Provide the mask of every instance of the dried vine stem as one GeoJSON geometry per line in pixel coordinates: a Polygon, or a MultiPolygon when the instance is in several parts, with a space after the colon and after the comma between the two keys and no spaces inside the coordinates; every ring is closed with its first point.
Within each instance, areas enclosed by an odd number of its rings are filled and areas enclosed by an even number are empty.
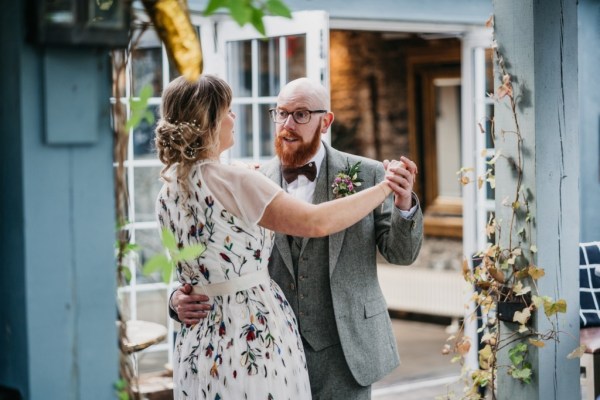
{"type": "MultiPolygon", "coordinates": [[[[486,320],[486,324],[477,331],[483,333],[479,355],[479,369],[472,372],[463,367],[463,377],[467,385],[463,399],[472,400],[481,400],[483,388],[489,388],[491,399],[496,400],[498,368],[506,368],[509,375],[523,383],[529,383],[533,372],[527,357],[532,346],[543,347],[548,340],[559,340],[557,313],[566,311],[566,302],[561,299],[554,301],[551,297],[541,295],[536,281],[544,276],[544,270],[533,264],[537,248],[530,243],[533,218],[530,208],[528,191],[523,188],[523,138],[517,112],[517,98],[514,93],[510,75],[495,40],[493,48],[501,84],[491,96],[499,103],[507,98],[515,130],[500,130],[503,139],[508,133],[516,136],[516,161],[499,150],[487,164],[494,165],[499,158],[505,159],[516,174],[514,197],[510,204],[505,200],[501,205],[512,207],[506,248],[502,247],[501,227],[492,216],[486,227],[487,239],[494,239],[495,243],[477,254],[482,262],[470,269],[466,259],[463,265],[463,276],[477,289],[472,298],[476,308],[468,318],[478,319],[477,312],[481,313],[481,321],[486,320]],[[503,338],[498,306],[506,302],[516,302],[521,311],[515,311],[512,321],[520,327],[503,338]],[[538,309],[543,309],[551,326],[546,332],[538,332],[531,325],[531,314],[538,309]],[[498,365],[498,352],[508,350],[510,365],[498,365]],[[522,248],[526,242],[531,244],[527,249],[522,248]]],[[[464,320],[458,335],[447,339],[455,341],[453,348],[448,344],[444,346],[443,353],[455,352],[453,362],[460,361],[464,364],[464,359],[471,347],[470,338],[464,336],[464,320]]],[[[480,188],[487,181],[494,189],[495,181],[494,170],[490,168],[477,179],[480,188]]],[[[464,167],[459,171],[461,184],[466,185],[473,181],[465,174],[474,169],[464,167]]],[[[570,354],[570,358],[580,356],[585,349],[580,346],[570,354]]],[[[495,124],[492,120],[492,139],[496,148],[495,124]]],[[[480,122],[480,130],[483,135],[485,131],[480,122]]]]}
{"type": "MultiPolygon", "coordinates": [[[[113,72],[112,93],[114,100],[112,106],[113,128],[113,158],[115,163],[114,174],[114,192],[117,227],[117,253],[116,257],[117,265],[117,286],[121,287],[127,285],[125,260],[130,242],[129,232],[126,228],[128,211],[129,197],[127,185],[125,163],[128,151],[129,133],[126,129],[126,123],[128,118],[126,108],[121,99],[121,88],[125,86],[124,80],[126,68],[132,53],[136,47],[142,34],[147,28],[147,24],[142,23],[133,31],[137,32],[136,38],[130,37],[128,49],[111,51],[111,56],[113,72]]],[[[136,393],[139,393],[139,382],[133,366],[130,355],[125,346],[128,341],[126,327],[120,302],[118,301],[118,306],[119,364],[119,371],[121,379],[125,384],[121,391],[126,393],[129,398],[137,398],[136,393]]]]}

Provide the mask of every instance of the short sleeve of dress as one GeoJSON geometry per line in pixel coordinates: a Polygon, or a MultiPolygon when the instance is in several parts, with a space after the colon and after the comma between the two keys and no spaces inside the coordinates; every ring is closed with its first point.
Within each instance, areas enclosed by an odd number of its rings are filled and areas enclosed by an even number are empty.
{"type": "Polygon", "coordinates": [[[213,195],[229,212],[250,224],[257,224],[262,217],[266,208],[279,192],[284,192],[281,188],[269,179],[257,171],[242,167],[216,163],[207,163],[202,165],[202,174],[206,184],[213,195]]]}

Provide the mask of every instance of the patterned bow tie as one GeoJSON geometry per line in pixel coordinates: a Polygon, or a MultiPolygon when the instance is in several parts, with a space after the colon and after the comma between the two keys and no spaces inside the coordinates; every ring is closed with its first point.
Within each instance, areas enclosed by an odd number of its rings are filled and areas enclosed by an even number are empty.
{"type": "Polygon", "coordinates": [[[310,181],[314,181],[316,177],[317,169],[316,171],[316,166],[314,162],[310,162],[304,166],[298,167],[289,167],[283,166],[282,173],[284,178],[288,184],[296,180],[300,174],[305,175],[310,181]]]}

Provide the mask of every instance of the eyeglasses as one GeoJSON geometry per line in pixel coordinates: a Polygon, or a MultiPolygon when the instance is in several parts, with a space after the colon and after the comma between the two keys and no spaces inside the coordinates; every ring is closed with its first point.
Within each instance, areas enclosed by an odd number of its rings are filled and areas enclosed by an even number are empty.
{"type": "Polygon", "coordinates": [[[313,113],[327,113],[327,110],[297,110],[290,112],[276,108],[272,108],[274,109],[269,109],[269,113],[272,119],[276,123],[281,124],[285,123],[291,114],[293,119],[297,124],[305,124],[309,122],[313,113]]]}

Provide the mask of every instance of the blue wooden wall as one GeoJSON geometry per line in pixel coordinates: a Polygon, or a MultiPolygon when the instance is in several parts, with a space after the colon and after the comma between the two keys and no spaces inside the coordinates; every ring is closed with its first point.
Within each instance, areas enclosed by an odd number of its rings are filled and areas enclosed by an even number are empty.
{"type": "Polygon", "coordinates": [[[115,327],[116,311],[116,286],[113,243],[115,226],[113,192],[112,147],[109,110],[110,74],[107,49],[43,48],[26,42],[28,16],[24,2],[3,2],[0,17],[0,96],[0,162],[1,166],[0,247],[0,398],[8,387],[27,399],[115,399],[113,384],[118,378],[117,332],[115,327]],[[49,128],[49,121],[53,121],[52,132],[49,128]]]}
{"type": "Polygon", "coordinates": [[[580,0],[579,5],[579,90],[580,118],[580,206],[581,210],[580,231],[580,241],[584,242],[595,241],[600,241],[600,80],[598,76],[598,67],[600,63],[600,2],[596,0],[580,0]]]}

